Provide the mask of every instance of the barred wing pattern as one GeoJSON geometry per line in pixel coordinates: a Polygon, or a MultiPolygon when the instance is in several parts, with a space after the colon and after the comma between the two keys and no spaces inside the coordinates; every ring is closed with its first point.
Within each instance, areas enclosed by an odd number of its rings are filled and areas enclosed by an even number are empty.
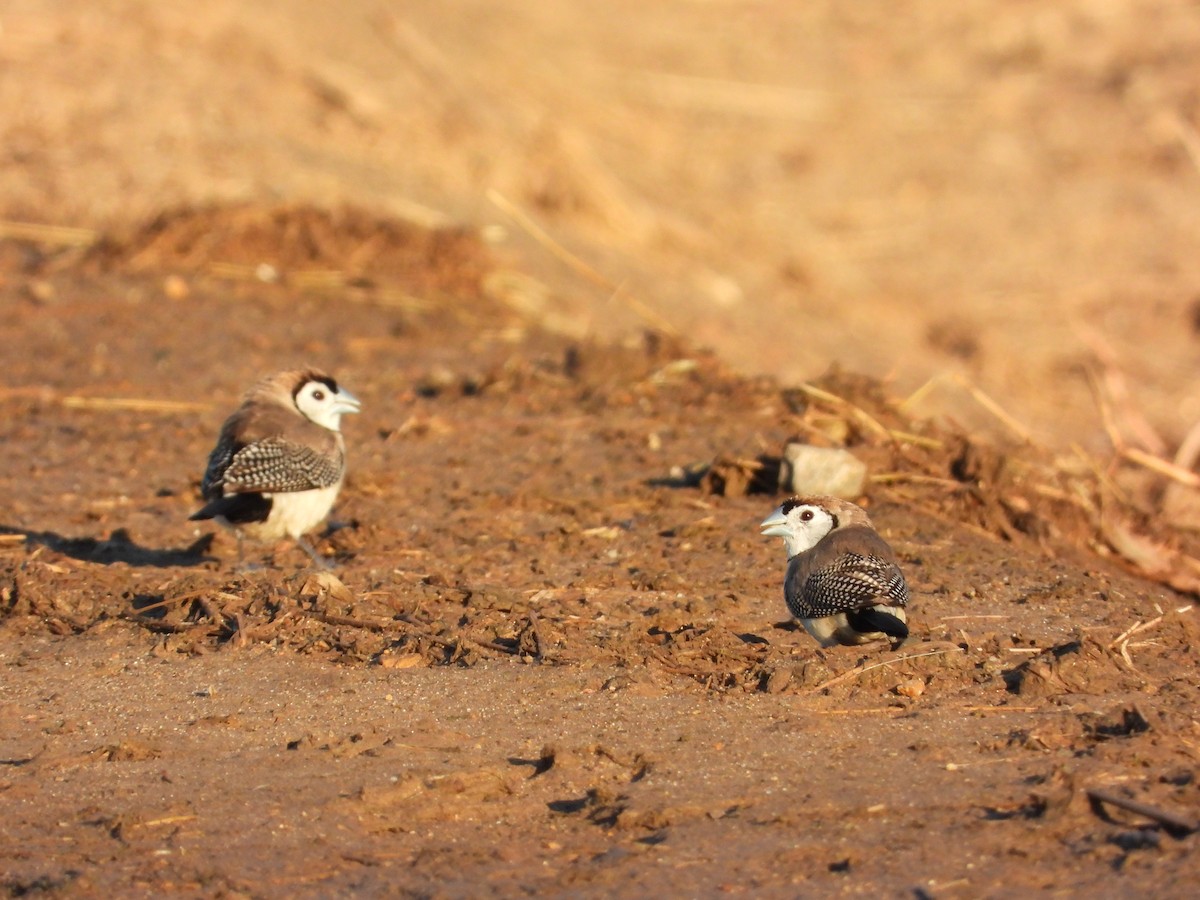
{"type": "Polygon", "coordinates": [[[213,451],[204,479],[203,492],[207,500],[234,493],[285,493],[331,487],[340,481],[344,470],[344,459],[340,453],[333,457],[280,437],[273,437],[240,446],[233,440],[223,439],[213,451]]]}
{"type": "Polygon", "coordinates": [[[786,586],[786,600],[790,611],[798,618],[816,619],[850,611],[875,604],[902,606],[907,605],[908,595],[907,585],[899,568],[894,562],[877,557],[849,552],[841,555],[830,565],[812,573],[800,584],[798,578],[789,577],[786,586]]]}

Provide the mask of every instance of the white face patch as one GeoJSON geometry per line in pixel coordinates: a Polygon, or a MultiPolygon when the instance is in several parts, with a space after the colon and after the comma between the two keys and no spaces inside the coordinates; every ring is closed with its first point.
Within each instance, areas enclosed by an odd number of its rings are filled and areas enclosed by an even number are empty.
{"type": "Polygon", "coordinates": [[[835,519],[829,512],[819,506],[807,504],[795,506],[786,513],[785,517],[789,533],[783,536],[789,558],[810,549],[818,544],[835,527],[835,519]]]}
{"type": "Polygon", "coordinates": [[[359,404],[353,397],[332,388],[325,381],[307,381],[295,395],[296,406],[303,415],[316,424],[331,431],[340,431],[340,418],[343,414],[358,411],[359,404]]]}

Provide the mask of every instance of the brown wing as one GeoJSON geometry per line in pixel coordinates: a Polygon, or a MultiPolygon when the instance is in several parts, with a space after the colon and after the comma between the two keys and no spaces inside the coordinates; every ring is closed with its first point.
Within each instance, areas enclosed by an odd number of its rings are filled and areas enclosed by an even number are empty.
{"type": "Polygon", "coordinates": [[[249,492],[274,493],[301,491],[333,486],[340,481],[343,471],[343,459],[341,453],[331,456],[280,438],[272,438],[244,446],[235,452],[223,475],[223,493],[245,493],[249,492]]]}
{"type": "Polygon", "coordinates": [[[210,455],[201,489],[207,501],[233,493],[277,493],[307,490],[332,486],[341,479],[344,468],[344,457],[336,435],[278,406],[248,403],[226,421],[216,446],[210,455]]]}
{"type": "Polygon", "coordinates": [[[799,618],[820,618],[877,604],[905,606],[908,599],[907,585],[889,546],[872,529],[852,527],[834,532],[813,550],[795,557],[790,564],[785,584],[785,599],[790,611],[799,618]]]}

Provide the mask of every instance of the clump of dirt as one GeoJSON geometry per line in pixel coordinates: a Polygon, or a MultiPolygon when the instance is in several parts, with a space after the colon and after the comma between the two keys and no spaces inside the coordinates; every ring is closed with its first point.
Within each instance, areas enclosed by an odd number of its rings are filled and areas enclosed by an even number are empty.
{"type": "Polygon", "coordinates": [[[208,271],[225,276],[244,270],[258,271],[263,280],[277,279],[301,288],[323,279],[328,286],[372,287],[383,283],[419,294],[479,294],[483,276],[489,269],[487,253],[477,236],[463,228],[430,229],[348,207],[333,212],[301,205],[269,208],[247,205],[168,210],[124,234],[103,240],[86,254],[83,264],[129,272],[208,271]]]}
{"type": "Polygon", "coordinates": [[[265,283],[308,293],[329,293],[422,313],[459,305],[495,316],[499,308],[483,302],[485,276],[494,266],[478,234],[464,228],[432,229],[348,206],[334,211],[305,206],[212,205],[167,210],[142,223],[128,225],[121,231],[103,234],[89,233],[70,241],[42,243],[35,239],[44,232],[33,230],[34,240],[11,242],[12,253],[0,260],[0,268],[40,277],[57,270],[129,274],[172,273],[166,291],[180,299],[187,297],[187,278],[202,275],[233,283],[265,283]]]}

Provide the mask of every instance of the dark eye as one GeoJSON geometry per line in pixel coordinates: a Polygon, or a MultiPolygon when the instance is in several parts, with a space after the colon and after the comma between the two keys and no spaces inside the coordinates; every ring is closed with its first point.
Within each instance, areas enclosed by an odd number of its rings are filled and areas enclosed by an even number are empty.
{"type": "Polygon", "coordinates": [[[315,390],[312,395],[314,400],[321,401],[325,399],[325,395],[324,391],[320,390],[315,390]]]}
{"type": "Polygon", "coordinates": [[[806,510],[801,513],[800,519],[805,522],[813,520],[814,514],[811,510],[806,510]]]}

